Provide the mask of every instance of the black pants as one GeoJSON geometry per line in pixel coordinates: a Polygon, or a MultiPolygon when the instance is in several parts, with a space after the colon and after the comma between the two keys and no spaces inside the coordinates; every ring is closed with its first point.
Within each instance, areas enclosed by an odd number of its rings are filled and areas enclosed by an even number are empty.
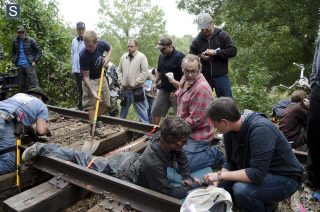
{"type": "Polygon", "coordinates": [[[82,88],[82,77],[81,73],[74,73],[74,75],[76,82],[77,89],[78,95],[78,100],[77,105],[76,105],[78,109],[82,110],[83,109],[82,102],[83,91],[82,88]]]}
{"type": "Polygon", "coordinates": [[[20,92],[24,92],[28,90],[32,86],[39,86],[39,84],[35,67],[31,66],[33,65],[30,65],[26,66],[18,66],[19,68],[17,74],[18,72],[19,84],[20,88],[20,92]]]}
{"type": "Polygon", "coordinates": [[[319,188],[320,188],[320,156],[319,152],[320,148],[320,85],[316,85],[312,88],[310,100],[309,118],[307,138],[308,151],[308,165],[309,179],[314,187],[319,188]]]}

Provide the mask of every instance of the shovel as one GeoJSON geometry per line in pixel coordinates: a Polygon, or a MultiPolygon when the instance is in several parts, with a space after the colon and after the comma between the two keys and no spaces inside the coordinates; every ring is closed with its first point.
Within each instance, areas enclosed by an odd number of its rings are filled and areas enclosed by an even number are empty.
{"type": "Polygon", "coordinates": [[[98,147],[100,143],[100,141],[94,140],[95,136],[94,137],[94,132],[96,127],[96,123],[98,114],[99,107],[101,94],[103,80],[105,68],[103,65],[102,69],[99,83],[98,92],[98,99],[96,100],[95,111],[94,117],[91,137],[91,141],[85,141],[84,145],[82,146],[81,151],[82,151],[93,154],[96,150],[98,147]]]}

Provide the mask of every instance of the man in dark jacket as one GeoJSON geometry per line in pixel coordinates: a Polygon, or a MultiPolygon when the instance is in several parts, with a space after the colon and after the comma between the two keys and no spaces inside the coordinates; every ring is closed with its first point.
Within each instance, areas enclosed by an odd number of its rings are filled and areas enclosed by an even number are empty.
{"type": "Polygon", "coordinates": [[[23,92],[27,90],[32,86],[37,86],[39,85],[35,67],[40,60],[42,52],[37,42],[33,38],[26,36],[26,32],[23,26],[19,25],[16,29],[17,33],[17,36],[14,40],[12,46],[12,62],[19,68],[18,73],[20,89],[20,92],[23,92]]]}
{"type": "Polygon", "coordinates": [[[245,110],[245,113],[241,116],[238,109],[230,97],[222,97],[214,101],[208,109],[207,114],[214,124],[224,135],[224,139],[226,155],[226,160],[221,171],[205,175],[204,179],[207,183],[218,185],[231,193],[236,206],[245,211],[267,211],[268,205],[285,200],[298,190],[304,170],[294,155],[288,141],[275,125],[268,120],[265,115],[251,111],[245,110]]]}
{"type": "Polygon", "coordinates": [[[103,173],[128,181],[179,199],[186,197],[189,191],[200,186],[200,182],[196,179],[193,179],[190,175],[187,164],[187,158],[182,150],[182,146],[186,143],[190,133],[190,128],[187,122],[177,117],[172,118],[165,118],[161,124],[159,133],[152,136],[150,144],[140,157],[139,153],[129,152],[118,153],[114,155],[105,157],[96,157],[81,151],[60,147],[56,144],[45,144],[37,143],[25,150],[22,156],[22,161],[27,161],[34,157],[39,156],[50,155],[79,164],[103,173]],[[183,180],[181,186],[176,186],[172,185],[167,177],[167,166],[172,165],[178,167],[183,180]],[[93,164],[88,166],[88,164],[93,164]]]}
{"type": "Polygon", "coordinates": [[[155,79],[152,86],[153,91],[155,91],[159,88],[154,102],[152,108],[152,122],[157,125],[160,123],[161,117],[165,117],[170,107],[172,107],[175,115],[177,108],[175,101],[172,94],[179,88],[179,82],[183,74],[181,66],[182,60],[185,56],[182,52],[176,50],[172,44],[172,40],[167,36],[163,36],[159,41],[156,48],[160,50],[161,54],[159,57],[158,66],[155,79]],[[161,79],[160,87],[157,86],[161,79]]]}
{"type": "Polygon", "coordinates": [[[291,96],[291,103],[288,107],[283,110],[283,113],[279,122],[279,128],[284,135],[291,144],[292,147],[296,149],[306,144],[307,134],[307,125],[309,110],[309,101],[306,97],[306,92],[302,90],[295,90],[291,96]]]}
{"type": "Polygon", "coordinates": [[[228,76],[228,58],[234,57],[237,53],[237,49],[235,45],[230,37],[226,32],[219,28],[212,26],[212,20],[211,16],[207,13],[202,13],[197,16],[195,21],[198,25],[198,29],[202,31],[194,38],[190,47],[190,53],[198,56],[201,58],[202,68],[202,72],[209,84],[210,84],[211,88],[215,88],[215,90],[217,97],[225,96],[228,97],[232,97],[232,94],[230,80],[228,76]]]}
{"type": "Polygon", "coordinates": [[[320,153],[319,155],[320,144],[319,140],[320,136],[320,81],[320,35],[317,40],[315,53],[312,68],[312,72],[310,76],[311,91],[310,102],[309,117],[307,137],[308,155],[308,162],[309,160],[308,169],[309,179],[311,182],[313,187],[320,189],[320,153]]]}

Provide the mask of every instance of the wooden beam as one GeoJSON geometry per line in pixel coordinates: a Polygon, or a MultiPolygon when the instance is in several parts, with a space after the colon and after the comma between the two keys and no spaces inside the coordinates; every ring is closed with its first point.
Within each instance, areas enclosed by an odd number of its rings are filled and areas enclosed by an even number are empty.
{"type": "Polygon", "coordinates": [[[86,195],[90,193],[78,187],[74,186],[69,183],[60,183],[63,185],[58,187],[57,183],[51,183],[49,181],[28,190],[8,199],[3,202],[3,209],[6,211],[32,212],[37,211],[57,211],[62,209],[72,204],[76,201],[86,196],[86,195]]]}
{"type": "MultiPolygon", "coordinates": [[[[51,177],[49,174],[42,172],[36,169],[24,166],[22,166],[20,178],[21,180],[21,189],[23,190],[32,186],[38,185],[39,184],[47,180],[51,177]]],[[[20,193],[19,192],[16,186],[16,175],[15,171],[10,173],[6,174],[0,176],[0,199],[1,201],[5,199],[18,193],[20,193]]]]}

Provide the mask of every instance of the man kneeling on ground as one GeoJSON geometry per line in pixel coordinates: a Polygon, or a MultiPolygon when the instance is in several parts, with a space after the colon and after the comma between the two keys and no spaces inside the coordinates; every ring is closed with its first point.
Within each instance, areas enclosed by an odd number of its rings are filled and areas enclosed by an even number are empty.
{"type": "Polygon", "coordinates": [[[190,128],[187,122],[177,117],[172,118],[165,118],[160,127],[160,132],[152,136],[149,144],[141,156],[137,153],[131,152],[125,152],[105,157],[96,157],[80,151],[58,146],[57,144],[48,144],[36,143],[25,150],[22,156],[22,161],[25,162],[37,156],[55,156],[62,159],[76,163],[82,166],[87,166],[90,162],[92,165],[88,168],[101,172],[145,187],[179,199],[186,197],[189,191],[200,186],[199,180],[192,178],[188,169],[187,158],[182,150],[182,146],[186,143],[190,133],[190,128]],[[173,186],[169,181],[167,177],[167,167],[172,164],[176,164],[179,168],[183,180],[181,185],[177,187],[173,186]]]}
{"type": "Polygon", "coordinates": [[[226,160],[221,171],[205,175],[204,180],[209,184],[214,184],[227,190],[233,196],[233,201],[239,209],[247,211],[267,211],[269,205],[285,200],[298,190],[304,170],[294,155],[287,140],[277,127],[262,114],[257,112],[247,111],[241,116],[238,109],[231,98],[222,97],[214,101],[208,109],[207,114],[209,118],[213,121],[215,127],[219,129],[224,134],[224,138],[226,155],[226,160]]]}

